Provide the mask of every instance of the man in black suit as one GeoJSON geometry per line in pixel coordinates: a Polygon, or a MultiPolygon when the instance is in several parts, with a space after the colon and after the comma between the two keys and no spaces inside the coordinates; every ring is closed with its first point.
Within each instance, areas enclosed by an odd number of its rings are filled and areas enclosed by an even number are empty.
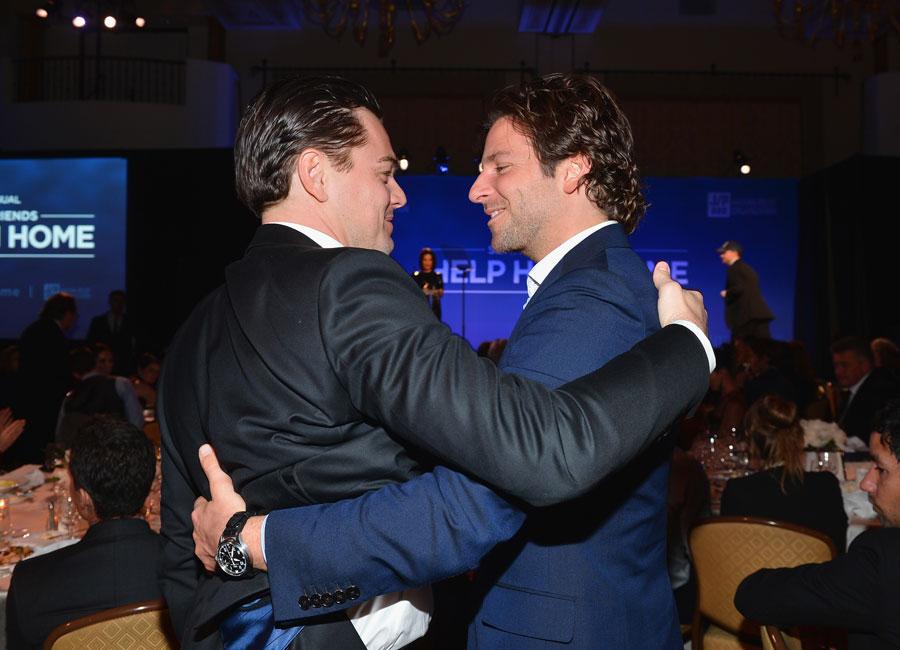
{"type": "MultiPolygon", "coordinates": [[[[702,341],[684,326],[670,326],[596,372],[553,392],[526,380],[502,374],[434,318],[416,285],[390,257],[393,210],[406,202],[394,175],[396,160],[381,122],[378,102],[362,87],[340,79],[285,79],[268,87],[244,115],[235,146],[237,193],[263,221],[245,257],[226,271],[226,284],[205,299],[181,329],[166,358],[158,411],[163,434],[163,587],[185,647],[246,646],[245,620],[269,605],[263,599],[252,613],[232,606],[264,594],[269,587],[264,573],[232,581],[201,575],[193,553],[191,510],[196,496],[210,496],[196,450],[210,440],[250,511],[335,501],[415,477],[428,467],[426,457],[442,457],[518,498],[543,506],[580,495],[651,443],[679,413],[702,396],[708,383],[709,361],[702,341]],[[634,408],[635,394],[648,396],[641,409],[634,408]]],[[[434,556],[463,571],[500,540],[512,536],[522,519],[500,512],[499,497],[480,510],[472,510],[488,490],[458,473],[434,472],[431,518],[454,518],[455,530],[436,540],[434,556]]],[[[291,600],[290,618],[321,615],[293,641],[295,647],[360,647],[357,609],[352,627],[342,610],[382,593],[378,585],[349,578],[340,585],[322,585],[312,597],[291,600]]],[[[658,273],[663,325],[684,318],[703,326],[696,301],[658,273]],[[665,306],[669,298],[677,304],[671,313],[665,306]]],[[[367,609],[372,617],[412,598],[394,596],[367,609]]],[[[260,517],[254,517],[240,535],[259,535],[260,517]]]]}
{"type": "Polygon", "coordinates": [[[66,334],[77,322],[77,307],[74,297],[62,291],[47,299],[40,313],[39,318],[22,332],[19,345],[21,350],[19,402],[14,409],[17,416],[27,421],[25,431],[4,457],[4,464],[13,467],[26,463],[43,463],[45,446],[53,440],[60,406],[71,383],[68,360],[69,344],[66,334]]]}
{"type": "Polygon", "coordinates": [[[900,603],[900,523],[900,401],[895,401],[878,414],[871,440],[871,450],[875,463],[860,485],[868,494],[885,527],[869,529],[854,540],[846,554],[826,563],[806,565],[790,569],[763,569],[746,578],[736,591],[735,606],[749,619],[784,627],[799,625],[837,627],[849,630],[849,650],[874,650],[900,647],[900,619],[896,616],[900,603]]]}
{"type": "Polygon", "coordinates": [[[113,352],[114,364],[112,371],[115,375],[128,376],[134,371],[134,332],[129,318],[126,312],[127,298],[125,292],[121,290],[113,290],[108,297],[109,311],[94,317],[91,321],[86,340],[90,343],[100,342],[108,345],[113,352]]]}
{"type": "Polygon", "coordinates": [[[759,279],[755,270],[742,259],[742,245],[736,241],[728,240],[717,249],[722,263],[727,265],[726,287],[720,294],[725,300],[725,313],[726,323],[732,334],[732,340],[744,337],[770,338],[769,324],[775,317],[763,299],[759,285],[759,279]]]}
{"type": "Polygon", "coordinates": [[[850,436],[855,436],[867,443],[871,434],[875,414],[890,400],[900,396],[900,387],[889,370],[884,368],[875,368],[871,348],[867,341],[858,337],[846,337],[833,343],[831,347],[833,366],[836,380],[842,391],[838,406],[837,420],[840,427],[850,436]]]}
{"type": "Polygon", "coordinates": [[[70,494],[80,513],[91,525],[84,537],[77,543],[44,555],[24,560],[17,565],[12,575],[6,608],[7,646],[10,650],[29,648],[39,649],[50,632],[60,624],[110,608],[161,597],[158,581],[159,538],[140,516],[156,472],[156,456],[152,444],[143,432],[121,420],[98,417],[83,428],[72,446],[70,461],[70,494]]]}

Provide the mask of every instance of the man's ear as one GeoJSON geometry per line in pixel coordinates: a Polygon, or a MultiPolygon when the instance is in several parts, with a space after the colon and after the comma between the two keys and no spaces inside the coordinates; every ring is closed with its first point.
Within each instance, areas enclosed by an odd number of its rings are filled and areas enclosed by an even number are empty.
{"type": "Polygon", "coordinates": [[[591,162],[587,157],[582,154],[577,154],[566,159],[560,163],[562,174],[563,189],[565,193],[571,194],[577,191],[580,185],[581,178],[591,170],[591,162]]]}
{"type": "Polygon", "coordinates": [[[298,155],[295,165],[295,171],[305,192],[320,202],[328,201],[325,179],[326,172],[329,167],[326,156],[321,152],[315,149],[305,149],[298,155]]]}

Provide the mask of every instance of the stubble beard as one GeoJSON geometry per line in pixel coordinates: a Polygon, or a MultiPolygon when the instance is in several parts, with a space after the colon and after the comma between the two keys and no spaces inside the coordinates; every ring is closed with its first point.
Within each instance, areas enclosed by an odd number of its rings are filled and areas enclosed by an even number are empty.
{"type": "MultiPolygon", "coordinates": [[[[509,202],[506,208],[506,223],[496,231],[492,230],[492,237],[491,246],[495,251],[504,253],[515,252],[523,253],[527,255],[527,251],[534,248],[542,228],[548,217],[537,205],[527,209],[518,207],[514,216],[513,211],[513,205],[509,202]]],[[[520,207],[525,204],[524,196],[519,190],[517,203],[520,207]]]]}

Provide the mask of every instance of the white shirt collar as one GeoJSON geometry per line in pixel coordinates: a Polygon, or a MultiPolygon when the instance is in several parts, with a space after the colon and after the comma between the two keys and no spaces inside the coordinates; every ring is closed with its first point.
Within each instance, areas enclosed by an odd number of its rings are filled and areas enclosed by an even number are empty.
{"type": "Polygon", "coordinates": [[[534,265],[528,274],[527,281],[528,300],[526,306],[541,284],[567,253],[589,236],[604,227],[617,223],[612,219],[589,227],[573,236],[554,249],[534,265]]]}
{"type": "Polygon", "coordinates": [[[322,248],[333,248],[344,247],[344,245],[332,237],[320,231],[305,225],[289,222],[274,221],[266,223],[281,225],[291,228],[305,235],[311,239],[322,248]]]}

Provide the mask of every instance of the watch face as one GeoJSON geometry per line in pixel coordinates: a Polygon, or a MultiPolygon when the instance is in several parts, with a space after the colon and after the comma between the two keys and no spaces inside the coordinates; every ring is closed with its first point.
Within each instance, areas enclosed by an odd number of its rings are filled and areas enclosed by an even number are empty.
{"type": "Polygon", "coordinates": [[[218,565],[228,576],[239,577],[245,574],[248,568],[248,558],[244,550],[235,541],[227,540],[220,543],[216,555],[216,560],[218,565]]]}

